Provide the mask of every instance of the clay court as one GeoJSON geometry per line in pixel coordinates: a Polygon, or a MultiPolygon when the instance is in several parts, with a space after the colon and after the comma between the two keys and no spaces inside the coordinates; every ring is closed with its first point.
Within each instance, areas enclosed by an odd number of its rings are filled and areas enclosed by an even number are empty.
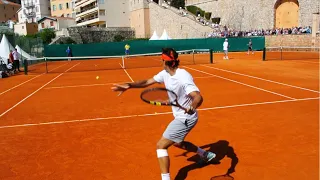
{"type": "MultiPolygon", "coordinates": [[[[139,97],[142,89],[133,89],[118,97],[110,88],[115,83],[128,82],[151,77],[161,70],[161,62],[154,59],[142,59],[130,58],[127,69],[121,69],[121,59],[84,61],[80,60],[52,62],[45,68],[45,63],[31,65],[29,75],[21,75],[1,80],[0,93],[0,179],[78,179],[147,180],[160,179],[160,172],[156,156],[156,143],[169,122],[173,119],[170,107],[157,107],[142,102],[139,97]],[[96,69],[105,65],[107,70],[96,69]],[[44,72],[47,67],[50,73],[44,72]],[[152,61],[149,68],[145,67],[152,61]]],[[[299,59],[299,55],[292,60],[283,60],[261,61],[262,52],[251,55],[243,53],[230,53],[230,61],[222,60],[222,55],[214,54],[214,63],[210,65],[208,54],[198,54],[195,65],[189,55],[181,55],[182,67],[192,74],[204,98],[204,103],[199,109],[200,118],[198,124],[186,139],[217,153],[219,162],[201,167],[194,163],[199,158],[192,153],[183,156],[184,151],[173,147],[168,150],[171,160],[171,175],[173,179],[208,180],[214,176],[226,174],[232,163],[236,171],[231,174],[235,180],[270,180],[274,179],[289,180],[315,180],[319,178],[319,59],[299,59]],[[237,163],[235,157],[239,158],[237,163]]]]}

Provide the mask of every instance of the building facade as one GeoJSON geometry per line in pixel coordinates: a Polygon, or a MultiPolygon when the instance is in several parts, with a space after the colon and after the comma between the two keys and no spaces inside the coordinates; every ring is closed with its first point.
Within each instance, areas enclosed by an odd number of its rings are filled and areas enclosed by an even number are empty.
{"type": "Polygon", "coordinates": [[[151,36],[150,31],[150,18],[149,3],[145,0],[139,0],[141,1],[133,0],[129,0],[130,18],[130,26],[135,30],[135,34],[137,38],[144,38],[149,37],[151,36]]]}
{"type": "Polygon", "coordinates": [[[19,23],[22,23],[29,22],[27,23],[36,22],[43,17],[52,15],[51,14],[50,1],[48,0],[21,0],[21,7],[18,11],[18,15],[19,23]]]}
{"type": "Polygon", "coordinates": [[[0,0],[0,12],[1,10],[0,17],[0,22],[7,22],[9,20],[18,20],[18,16],[17,12],[20,8],[21,7],[20,4],[14,3],[4,0],[0,0]]]}
{"type": "Polygon", "coordinates": [[[52,29],[56,31],[60,31],[64,28],[73,27],[71,26],[76,26],[76,23],[74,19],[73,18],[65,17],[44,17],[38,21],[38,30],[40,31],[44,29],[48,28],[52,29]]]}
{"type": "Polygon", "coordinates": [[[130,15],[129,8],[129,4],[128,0],[76,0],[75,5],[76,21],[78,26],[99,27],[130,27],[130,21],[129,17],[130,15]]]}
{"type": "Polygon", "coordinates": [[[72,0],[50,0],[51,10],[51,16],[62,17],[69,17],[76,18],[74,17],[73,16],[73,9],[74,9],[73,5],[72,0]]]}

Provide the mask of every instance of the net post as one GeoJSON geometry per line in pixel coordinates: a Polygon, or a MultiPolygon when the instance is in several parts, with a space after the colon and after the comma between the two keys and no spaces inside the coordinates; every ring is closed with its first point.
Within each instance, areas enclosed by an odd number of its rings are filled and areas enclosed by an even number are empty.
{"type": "Polygon", "coordinates": [[[28,62],[26,58],[24,61],[24,71],[25,75],[28,75],[28,62]]]}
{"type": "Polygon", "coordinates": [[[192,58],[194,65],[195,63],[195,51],[196,50],[192,49],[192,58]]]}
{"type": "Polygon", "coordinates": [[[213,64],[213,49],[211,49],[209,50],[210,54],[210,63],[213,64]]]}
{"type": "Polygon", "coordinates": [[[125,61],[124,58],[125,60],[124,56],[120,56],[122,57],[122,68],[125,69],[125,61]]]}
{"type": "Polygon", "coordinates": [[[265,61],[266,59],[266,48],[264,46],[263,51],[263,55],[262,60],[265,61]]]}
{"type": "Polygon", "coordinates": [[[47,58],[46,57],[44,58],[46,65],[46,73],[48,73],[48,69],[47,58]]]}
{"type": "Polygon", "coordinates": [[[283,47],[281,45],[280,50],[280,60],[283,60],[283,47]]]}

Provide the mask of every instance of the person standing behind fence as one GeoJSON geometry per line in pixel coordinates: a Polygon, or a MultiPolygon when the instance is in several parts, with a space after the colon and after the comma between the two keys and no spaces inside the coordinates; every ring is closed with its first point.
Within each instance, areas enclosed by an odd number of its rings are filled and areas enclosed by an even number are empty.
{"type": "Polygon", "coordinates": [[[229,46],[228,39],[225,39],[224,43],[223,44],[224,55],[223,59],[229,60],[227,59],[229,59],[228,56],[228,50],[229,46]]]}
{"type": "Polygon", "coordinates": [[[248,50],[247,54],[249,55],[251,50],[252,54],[254,54],[254,53],[252,45],[253,47],[252,42],[252,41],[250,38],[248,45],[248,50]]]}
{"type": "MultiPolygon", "coordinates": [[[[72,50],[68,45],[67,51],[66,49],[67,55],[68,57],[72,57],[73,55],[72,54],[72,50]]],[[[71,58],[68,58],[68,61],[71,61],[71,58]]]]}
{"type": "Polygon", "coordinates": [[[127,58],[130,53],[130,46],[131,45],[127,44],[125,46],[125,54],[127,58]]]}
{"type": "Polygon", "coordinates": [[[18,54],[16,47],[12,53],[14,62],[13,60],[13,68],[15,69],[13,69],[16,73],[17,71],[21,72],[20,67],[19,52],[18,54]]]}

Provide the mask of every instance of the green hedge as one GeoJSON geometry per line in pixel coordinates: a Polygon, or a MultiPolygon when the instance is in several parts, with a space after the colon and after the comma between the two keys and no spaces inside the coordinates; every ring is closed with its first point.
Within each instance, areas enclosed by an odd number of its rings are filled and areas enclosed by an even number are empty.
{"type": "Polygon", "coordinates": [[[208,20],[210,20],[212,13],[210,12],[205,12],[205,18],[208,20]]]}
{"type": "Polygon", "coordinates": [[[187,6],[187,10],[193,14],[196,15],[197,9],[200,11],[200,16],[203,17],[204,17],[205,13],[205,11],[200,8],[199,8],[196,6],[187,6]]]}

